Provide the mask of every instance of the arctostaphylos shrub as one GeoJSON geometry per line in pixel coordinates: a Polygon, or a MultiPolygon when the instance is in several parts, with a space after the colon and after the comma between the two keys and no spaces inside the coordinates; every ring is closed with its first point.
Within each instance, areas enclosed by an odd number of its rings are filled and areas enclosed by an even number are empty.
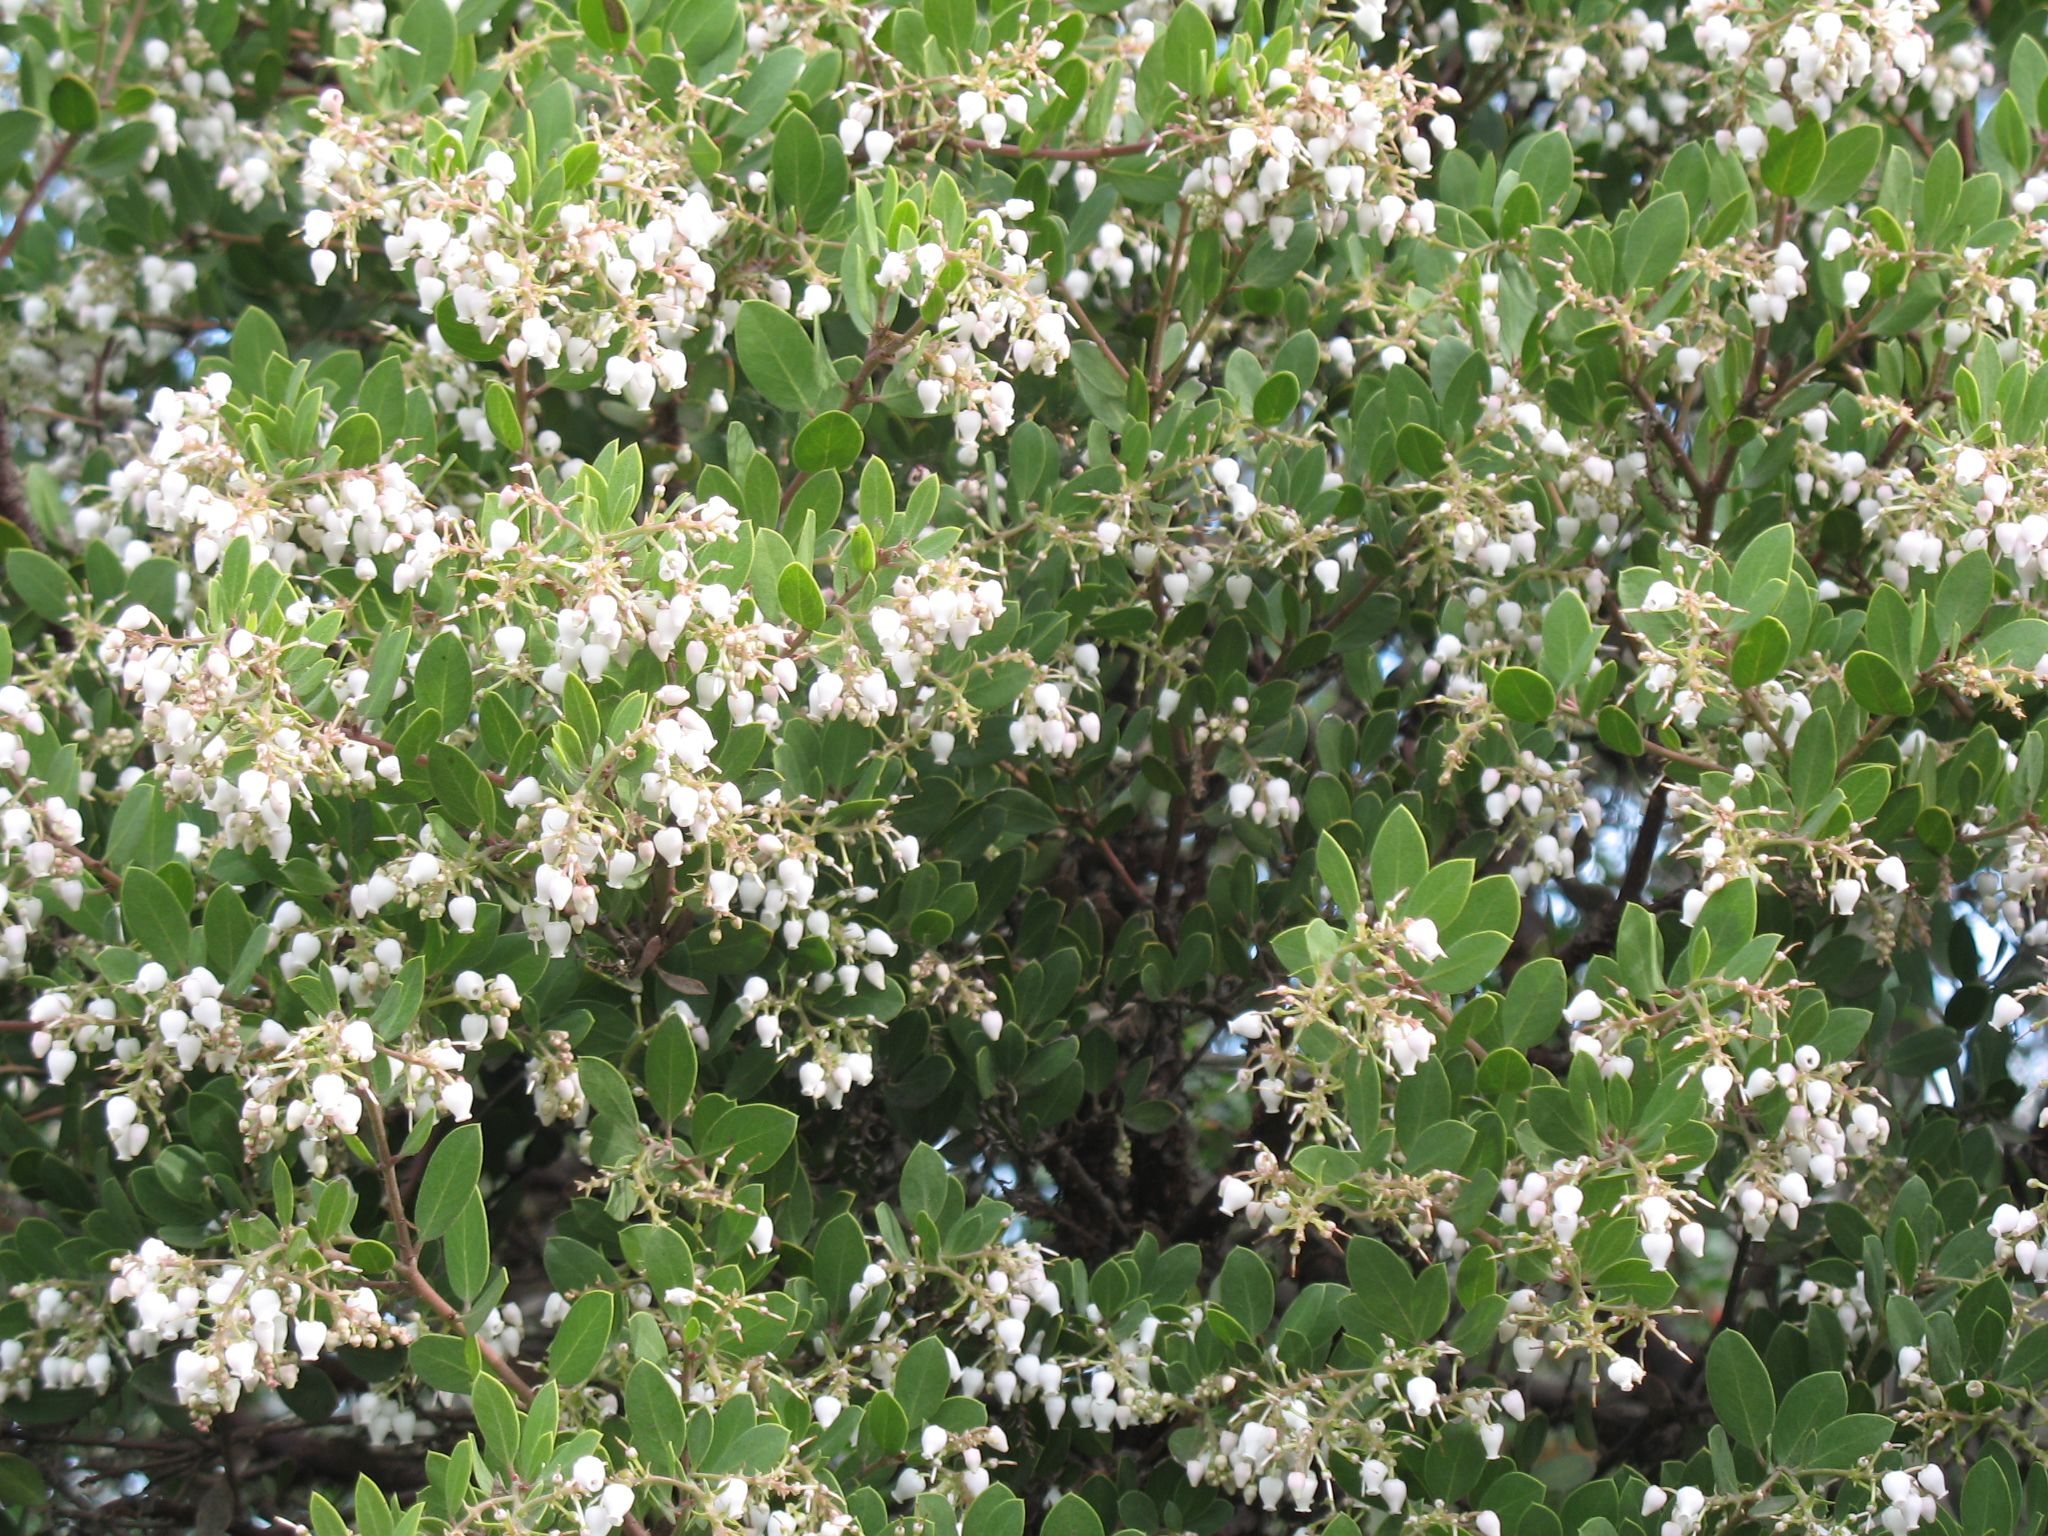
{"type": "Polygon", "coordinates": [[[2038,1536],[2048,1524],[2048,1002],[2048,13],[2017,0],[1693,0],[1681,7],[1435,0],[991,0],[0,0],[0,1155],[0,1532],[224,1536],[2038,1536]]]}

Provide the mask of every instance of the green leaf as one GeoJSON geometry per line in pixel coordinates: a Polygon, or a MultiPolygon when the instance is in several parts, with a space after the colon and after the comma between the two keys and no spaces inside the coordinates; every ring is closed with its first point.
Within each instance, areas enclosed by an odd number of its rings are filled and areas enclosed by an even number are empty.
{"type": "Polygon", "coordinates": [[[357,1242],[350,1251],[350,1262],[365,1275],[381,1275],[389,1272],[396,1263],[396,1256],[388,1246],[380,1241],[370,1239],[357,1242]]]}
{"type": "Polygon", "coordinates": [[[1349,1284],[1377,1328],[1397,1343],[1414,1343],[1418,1337],[1410,1313],[1414,1303],[1415,1277],[1407,1264],[1380,1240],[1362,1236],[1352,1238],[1346,1246],[1346,1267],[1349,1284]]]}
{"type": "Polygon", "coordinates": [[[2028,126],[2038,128],[2041,124],[2038,108],[2043,86],[2048,83],[2048,52],[2034,37],[2022,34],[2014,45],[2008,64],[2008,77],[2013,91],[2017,96],[2028,126]]]}
{"type": "Polygon", "coordinates": [[[1433,1264],[1419,1276],[1410,1271],[1408,1264],[1375,1238],[1355,1237],[1346,1246],[1346,1272],[1353,1293],[1376,1328],[1399,1345],[1415,1344],[1433,1336],[1447,1317],[1450,1299],[1447,1267],[1433,1264]]]}
{"type": "Polygon", "coordinates": [[[630,1085],[616,1066],[599,1056],[585,1056],[578,1059],[578,1075],[593,1112],[606,1116],[622,1126],[637,1130],[640,1121],[630,1085]]]}
{"type": "Polygon", "coordinates": [[[776,200],[784,207],[794,209],[805,224],[821,223],[832,214],[845,195],[847,175],[844,153],[836,138],[823,139],[806,113],[796,112],[785,114],[777,131],[770,156],[776,200]]]}
{"type": "Polygon", "coordinates": [[[1632,716],[1616,706],[1608,705],[1601,709],[1597,722],[1598,733],[1602,742],[1612,750],[1624,756],[1633,757],[1641,756],[1648,748],[1639,726],[1632,716]]]}
{"type": "Polygon", "coordinates": [[[1427,917],[1447,932],[1459,927],[1459,921],[1471,894],[1474,863],[1471,859],[1453,859],[1435,865],[1403,901],[1403,912],[1410,917],[1427,917]]]}
{"type": "Polygon", "coordinates": [[[1541,957],[1522,964],[1501,1002],[1499,1016],[1502,1042],[1523,1052],[1549,1039],[1559,1028],[1566,1000],[1567,980],[1562,962],[1552,957],[1541,957]]]}
{"type": "Polygon", "coordinates": [[[1885,1063],[1887,1070],[1905,1078],[1922,1078],[1954,1065],[1960,1056],[1961,1036],[1955,1031],[1941,1025],[1913,1032],[1891,1048],[1885,1063]]]}
{"type": "Polygon", "coordinates": [[[1088,1501],[1078,1494],[1068,1493],[1061,1498],[1046,1516],[1040,1528],[1040,1536],[1104,1536],[1104,1527],[1102,1521],[1088,1501]]]}
{"type": "Polygon", "coordinates": [[[383,718],[395,694],[396,686],[403,672],[413,632],[408,625],[385,630],[378,640],[370,657],[368,691],[358,707],[363,718],[375,720],[383,718]]]}
{"type": "Polygon", "coordinates": [[[1964,168],[1960,152],[1952,139],[1944,137],[1929,159],[1921,188],[1925,228],[1919,232],[1923,241],[1939,241],[1956,206],[1961,192],[1964,168]]]}
{"type": "Polygon", "coordinates": [[[1743,632],[1734,649],[1730,667],[1730,680],[1739,688],[1751,688],[1775,676],[1783,667],[1790,654],[1790,636],[1783,623],[1773,616],[1765,615],[1743,632]]]}
{"type": "Polygon", "coordinates": [[[856,462],[864,444],[864,435],[853,417],[842,411],[832,410],[818,416],[804,426],[791,445],[791,460],[797,469],[806,473],[826,471],[845,472],[856,462]]]}
{"type": "Polygon", "coordinates": [[[332,1503],[322,1493],[314,1492],[309,1497],[309,1517],[314,1536],[349,1536],[348,1527],[332,1503]]]}
{"type": "Polygon", "coordinates": [[[936,1217],[945,1206],[952,1180],[943,1156],[929,1144],[919,1143],[907,1157],[899,1182],[899,1199],[907,1219],[927,1213],[936,1217]]]}
{"type": "Polygon", "coordinates": [[[1773,1454],[1784,1464],[1797,1464],[1793,1459],[1803,1438],[1840,1419],[1847,1411],[1846,1382],[1840,1372],[1819,1372],[1804,1377],[1789,1388],[1779,1406],[1773,1433],[1773,1454]]]}
{"type": "Polygon", "coordinates": [[[374,416],[358,409],[341,418],[329,435],[328,446],[337,452],[339,468],[366,468],[376,465],[383,458],[384,442],[382,430],[374,416]]]}
{"type": "Polygon", "coordinates": [[[770,404],[787,411],[807,410],[821,386],[816,354],[811,337],[794,317],[770,302],[754,299],[743,301],[733,334],[736,356],[749,381],[770,404]]]}
{"type": "Polygon", "coordinates": [[[1634,902],[1624,908],[1619,922],[1615,956],[1621,979],[1631,996],[1646,1003],[1664,987],[1665,971],[1661,932],[1649,911],[1634,902]]]}
{"type": "Polygon", "coordinates": [[[1025,1502],[1001,1483],[990,1486],[970,1504],[961,1526],[960,1536],[1023,1536],[1026,1517],[1025,1502]]]}
{"type": "Polygon", "coordinates": [[[1382,822],[1375,838],[1370,860],[1370,884],[1374,899],[1384,911],[1402,894],[1414,888],[1428,872],[1428,848],[1420,830],[1407,806],[1397,806],[1382,822]]]}
{"type": "Polygon", "coordinates": [[[878,540],[884,540],[896,514],[896,488],[888,465],[881,457],[872,457],[864,467],[860,476],[857,503],[859,516],[863,525],[871,529],[878,540]]]}
{"type": "Polygon", "coordinates": [[[671,1015],[656,1028],[649,1041],[644,1071],[645,1086],[651,1103],[658,1117],[672,1126],[687,1113],[693,1095],[698,1073],[697,1051],[690,1027],[679,1017],[671,1015]]]}
{"type": "Polygon", "coordinates": [[[1890,1418],[1875,1414],[1851,1414],[1823,1427],[1817,1433],[1812,1451],[1806,1465],[1817,1469],[1836,1470],[1852,1469],[1886,1444],[1895,1426],[1890,1418]]]}
{"type": "Polygon", "coordinates": [[[1685,196],[1674,192],[1658,197],[1645,207],[1628,229],[1623,246],[1622,274],[1628,289],[1660,289],[1674,271],[1685,249],[1692,217],[1685,196]]]}
{"type": "Polygon", "coordinates": [[[230,340],[229,356],[239,384],[253,392],[261,384],[269,358],[287,356],[287,350],[282,333],[273,317],[261,307],[252,305],[245,309],[237,321],[230,340]]]}
{"type": "Polygon", "coordinates": [[[1826,152],[1826,132],[1817,116],[1808,113],[1790,133],[1773,132],[1759,167],[1763,181],[1770,190],[1786,197],[1799,198],[1813,186],[1822,168],[1826,152]]]}
{"type": "Polygon", "coordinates": [[[755,1103],[738,1106],[719,1117],[710,1130],[700,1133],[698,1151],[707,1159],[723,1154],[727,1166],[748,1166],[760,1169],[772,1165],[790,1145],[797,1128],[796,1115],[777,1105],[755,1103]]]}
{"type": "Polygon", "coordinates": [[[1954,817],[1937,805],[1929,805],[1913,818],[1913,835],[1926,845],[1930,853],[1946,853],[1956,845],[1956,822],[1954,817]]]}
{"type": "Polygon", "coordinates": [[[907,1416],[894,1394],[884,1389],[868,1400],[859,1431],[859,1444],[864,1454],[875,1461],[894,1456],[905,1445],[910,1428],[907,1416]]]}
{"type": "Polygon", "coordinates": [[[1229,1314],[1254,1339],[1260,1337],[1271,1322],[1275,1299],[1275,1284],[1272,1272],[1265,1260],[1249,1247],[1239,1246],[1232,1249],[1218,1280],[1218,1299],[1229,1314]]]}
{"type": "Polygon", "coordinates": [[[1417,421],[1403,424],[1396,435],[1397,453],[1401,466],[1419,479],[1429,479],[1443,472],[1446,460],[1444,440],[1435,432],[1417,421]]]}
{"type": "Polygon", "coordinates": [[[481,1125],[473,1121],[456,1126],[442,1139],[429,1160],[415,1203],[415,1225],[421,1242],[429,1241],[446,1233],[461,1214],[465,1204],[476,1191],[482,1168],[483,1133],[481,1125]]]}
{"type": "Polygon", "coordinates": [[[640,1445],[665,1445],[673,1452],[685,1445],[687,1429],[677,1391],[657,1365],[643,1359],[635,1363],[627,1380],[625,1399],[627,1419],[640,1445]]]}
{"type": "Polygon", "coordinates": [[[482,1371],[475,1376],[471,1385],[472,1411],[482,1435],[486,1454],[496,1466],[509,1469],[520,1444],[520,1416],[509,1389],[490,1371],[482,1371]]]}
{"type": "Polygon", "coordinates": [[[78,596],[78,588],[68,573],[50,557],[34,549],[16,548],[8,552],[6,559],[7,579],[15,593],[29,609],[47,620],[62,622],[68,618],[71,602],[78,596]]]}
{"type": "Polygon", "coordinates": [[[486,421],[498,443],[507,451],[516,452],[523,448],[524,434],[517,406],[510,390],[500,381],[493,380],[486,386],[484,402],[486,421]]]}
{"type": "Polygon", "coordinates": [[[1935,631],[1944,648],[1954,652],[1962,639],[1974,632],[1991,602],[1995,589],[1995,579],[1991,561],[1982,549],[1967,553],[1944,573],[1935,601],[1935,631]]]}
{"type": "MultiPolygon", "coordinates": [[[[1439,1432],[1424,1457],[1424,1476],[1430,1492],[1437,1499],[1454,1502],[1470,1493],[1484,1471],[1487,1455],[1477,1429],[1469,1423],[1452,1423],[1439,1432]]],[[[1607,1524],[1603,1519],[1578,1526],[1578,1536],[1595,1536],[1594,1524],[1607,1524]]],[[[1614,1536],[1611,1526],[1604,1536],[1614,1536]]]]}
{"type": "Polygon", "coordinates": [[[1715,959],[1723,960],[1733,956],[1754,937],[1757,905],[1755,880],[1751,878],[1730,880],[1712,893],[1701,910],[1695,927],[1709,937],[1715,959]]]}
{"type": "Polygon", "coordinates": [[[451,348],[460,355],[473,361],[490,362],[500,358],[504,345],[504,332],[492,341],[486,342],[477,326],[458,317],[451,300],[443,298],[435,308],[435,324],[451,348]]]}
{"type": "Polygon", "coordinates": [[[472,1187],[455,1220],[443,1237],[444,1259],[451,1286],[465,1306],[481,1292],[488,1279],[491,1242],[488,1216],[480,1191],[472,1187]]]}
{"type": "Polygon", "coordinates": [[[1301,397],[1301,383],[1292,372],[1282,371],[1270,376],[1258,390],[1254,398],[1252,410],[1253,419],[1259,426],[1271,428],[1280,426],[1294,410],[1301,397]]]}
{"type": "Polygon", "coordinates": [[[12,169],[34,144],[42,132],[44,120],[41,114],[25,108],[18,108],[0,114],[0,170],[12,169]]]}
{"type": "Polygon", "coordinates": [[[1202,6],[1193,0],[1183,0],[1145,55],[1136,75],[1136,106],[1146,122],[1157,128],[1179,113],[1197,114],[1207,99],[1217,51],[1214,27],[1202,6]]]}
{"type": "Polygon", "coordinates": [[[793,561],[783,568],[777,584],[777,591],[784,615],[808,631],[821,629],[826,622],[827,612],[821,590],[808,565],[800,561],[793,561]]]}
{"type": "Polygon", "coordinates": [[[911,1423],[920,1426],[932,1420],[945,1396],[951,1375],[946,1346],[940,1338],[929,1336],[916,1342],[903,1356],[891,1386],[911,1423]]]}
{"type": "Polygon", "coordinates": [[[1551,602],[1544,615],[1540,671],[1554,688],[1560,690],[1572,687],[1586,672],[1605,633],[1604,625],[1596,631],[1583,600],[1576,590],[1568,589],[1551,602]]]}
{"type": "Polygon", "coordinates": [[[175,976],[183,973],[190,964],[192,929],[188,904],[152,871],[138,866],[130,869],[122,879],[120,907],[124,932],[175,976]]]}
{"type": "Polygon", "coordinates": [[[385,991],[369,1021],[379,1039],[392,1040],[416,1018],[424,996],[426,968],[425,957],[416,955],[404,964],[385,991]]]}
{"type": "Polygon", "coordinates": [[[473,708],[474,668],[467,645],[462,636],[451,630],[442,630],[427,643],[414,669],[412,697],[421,705],[437,712],[441,721],[449,730],[467,727],[473,708]]]}
{"type": "Polygon", "coordinates": [[[1706,1378],[1710,1402],[1716,1416],[1734,1440],[1761,1453],[1767,1448],[1776,1417],[1776,1398],[1769,1372],[1748,1338],[1731,1328],[1719,1332],[1707,1355],[1706,1378]]]}
{"type": "Polygon", "coordinates": [[[1912,698],[1906,684],[1892,664],[1874,652],[1865,650],[1854,653],[1844,666],[1844,680],[1854,700],[1873,716],[1907,716],[1913,712],[1912,698]]]}
{"type": "Polygon", "coordinates": [[[1475,986],[1494,969],[1509,947],[1510,940],[1507,934],[1486,930],[1467,933],[1448,942],[1446,954],[1422,973],[1422,979],[1435,989],[1448,993],[1459,993],[1475,986]]]}
{"type": "Polygon", "coordinates": [[[1211,73],[1216,57],[1215,33],[1206,9],[1199,4],[1183,3],[1174,13],[1160,43],[1167,49],[1166,60],[1168,83],[1186,96],[1191,106],[1199,108],[1208,98],[1211,73]]]}
{"type": "Polygon", "coordinates": [[[605,1351],[612,1341],[613,1316],[611,1291],[587,1291],[577,1298],[548,1347],[548,1374],[564,1387],[581,1387],[604,1361],[605,1351]]]}
{"type": "Polygon", "coordinates": [[[412,0],[402,20],[399,37],[407,52],[401,54],[401,70],[414,96],[430,95],[438,91],[454,64],[457,40],[454,12],[445,2],[436,4],[433,0],[412,0]]]}
{"type": "Polygon", "coordinates": [[[1361,896],[1356,869],[1351,857],[1328,831],[1324,829],[1319,836],[1317,854],[1318,872],[1340,914],[1347,918],[1357,913],[1361,904],[1361,896]]]}
{"type": "Polygon", "coordinates": [[[1864,122],[1833,135],[1828,141],[1824,159],[1816,180],[1800,199],[1802,207],[1811,211],[1830,208],[1855,199],[1876,166],[1883,147],[1883,130],[1875,124],[1864,122]]]}
{"type": "MultiPolygon", "coordinates": [[[[574,145],[563,154],[561,161],[565,191],[576,192],[590,185],[601,163],[601,151],[596,143],[586,141],[574,145]]],[[[664,54],[655,57],[673,64],[664,54]]]]}
{"type": "Polygon", "coordinates": [[[773,1470],[788,1452],[790,1433],[779,1424],[763,1422],[742,1434],[733,1446],[731,1457],[733,1466],[742,1473],[758,1476],[773,1470]]]}
{"type": "Polygon", "coordinates": [[[2017,666],[2032,668],[2043,654],[2048,654],[2048,622],[2038,618],[2027,617],[2015,619],[2000,626],[1982,641],[1979,648],[1987,665],[2007,660],[2017,666]]]}
{"type": "Polygon", "coordinates": [[[932,36],[954,63],[964,65],[971,57],[976,9],[973,0],[923,0],[920,11],[932,36]]]}
{"type": "Polygon", "coordinates": [[[1172,1101],[1154,1099],[1141,1101],[1128,1107],[1122,1117],[1126,1126],[1140,1134],[1149,1136],[1161,1134],[1179,1120],[1179,1109],[1172,1101]]]}
{"type": "Polygon", "coordinates": [[[428,779],[437,800],[452,817],[465,826],[491,830],[495,820],[498,797],[481,771],[462,750],[445,741],[435,741],[428,746],[428,779]]]}
{"type": "Polygon", "coordinates": [[[77,75],[68,73],[60,76],[50,84],[47,101],[50,118],[59,129],[68,134],[81,135],[89,133],[98,127],[101,116],[99,101],[94,89],[77,75]]]}
{"type": "Polygon", "coordinates": [[[39,1470],[25,1458],[9,1453],[0,1455],[0,1504],[18,1508],[41,1506],[48,1498],[47,1486],[39,1470]]]}
{"type": "Polygon", "coordinates": [[[1512,719],[1534,724],[1548,720],[1555,711],[1557,700],[1551,684],[1542,674],[1530,669],[1516,666],[1501,669],[1495,676],[1491,690],[1492,698],[1501,711],[1512,719]]]}
{"type": "Polygon", "coordinates": [[[2005,1536],[2016,1529],[2016,1518],[2014,1490],[1998,1458],[1987,1456],[1976,1461],[1964,1482],[1961,1498],[1960,1523],[1963,1536],[2005,1536]]]}
{"type": "Polygon", "coordinates": [[[470,1341],[450,1334],[424,1334],[412,1344],[407,1353],[407,1363],[421,1381],[437,1390],[454,1393],[467,1392],[473,1377],[470,1341]]]}
{"type": "Polygon", "coordinates": [[[616,52],[624,47],[630,35],[630,19],[616,0],[578,0],[577,15],[586,37],[593,46],[603,52],[616,52]]]}

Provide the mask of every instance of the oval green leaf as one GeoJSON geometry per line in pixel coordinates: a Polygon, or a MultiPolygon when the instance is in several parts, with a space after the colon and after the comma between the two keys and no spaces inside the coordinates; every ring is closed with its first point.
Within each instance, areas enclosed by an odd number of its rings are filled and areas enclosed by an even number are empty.
{"type": "Polygon", "coordinates": [[[785,311],[764,300],[752,299],[743,302],[735,325],[734,344],[739,363],[749,381],[772,406],[791,411],[808,409],[819,380],[813,341],[800,323],[785,311]]]}
{"type": "Polygon", "coordinates": [[[1913,712],[1912,697],[1905,682],[1891,663],[1873,651],[1857,651],[1848,660],[1844,669],[1844,680],[1855,701],[1873,716],[1907,716],[1913,712]]]}
{"type": "Polygon", "coordinates": [[[67,571],[48,555],[34,549],[18,548],[8,552],[5,566],[9,586],[26,606],[44,619],[59,623],[67,617],[71,603],[79,590],[67,571]]]}
{"type": "Polygon", "coordinates": [[[561,1386],[577,1386],[588,1380],[603,1360],[614,1326],[614,1301],[608,1291],[591,1291],[578,1298],[563,1321],[549,1347],[548,1358],[551,1377],[561,1386]]]}
{"type": "Polygon", "coordinates": [[[409,87],[416,95],[429,94],[438,90],[455,64],[457,33],[454,9],[445,4],[437,9],[421,0],[413,0],[406,10],[400,30],[400,39],[411,52],[403,55],[399,67],[409,87]]]}
{"type": "Polygon", "coordinates": [[[792,461],[797,469],[806,473],[829,471],[845,472],[856,462],[864,444],[864,434],[853,417],[842,411],[834,410],[825,412],[812,420],[798,433],[791,450],[792,461]]]}
{"type": "Polygon", "coordinates": [[[1717,1418],[1732,1438],[1752,1450],[1763,1451],[1768,1443],[1776,1418],[1776,1397],[1769,1372],[1746,1335],[1729,1328],[1718,1335],[1708,1353],[1705,1373],[1710,1402],[1717,1418]]]}
{"type": "Polygon", "coordinates": [[[1771,144],[1762,157],[1759,168],[1766,187],[1784,196],[1798,199],[1814,185],[1822,167],[1827,145],[1826,131],[1817,117],[1808,113],[1790,133],[1773,133],[1771,144]]]}
{"type": "Polygon", "coordinates": [[[436,1148],[428,1164],[415,1205],[415,1223],[421,1243],[445,1235],[459,1217],[470,1196],[475,1193],[481,1173],[483,1138],[481,1125],[473,1121],[455,1127],[436,1148]]]}
{"type": "Polygon", "coordinates": [[[1801,198],[1802,207],[1810,210],[1831,208],[1848,201],[1860,191],[1876,165],[1883,147],[1884,130],[1874,123],[1864,123],[1846,129],[1830,137],[1817,179],[1801,198]]]}
{"type": "Polygon", "coordinates": [[[75,74],[65,74],[50,84],[47,101],[49,115],[58,128],[71,135],[82,135],[91,132],[98,126],[101,114],[97,96],[90,85],[75,74]]]}
{"type": "Polygon", "coordinates": [[[1402,466],[1416,477],[1426,479],[1443,472],[1446,454],[1443,440],[1438,434],[1420,423],[1408,422],[1401,427],[1396,438],[1397,453],[1402,466]]]}
{"type": "Polygon", "coordinates": [[[1509,718],[1532,724],[1548,720],[1556,709],[1556,694],[1549,681],[1536,671],[1521,667],[1502,668],[1496,675],[1490,690],[1495,703],[1509,718]]]}
{"type": "Polygon", "coordinates": [[[1730,670],[1731,681],[1739,688],[1753,687],[1777,675],[1789,657],[1790,637],[1784,625],[1777,618],[1768,615],[1760,619],[1742,634],[1734,650],[1730,670]]]}
{"type": "Polygon", "coordinates": [[[698,1065],[695,1043],[689,1026],[679,1017],[671,1016],[658,1026],[649,1041],[644,1071],[646,1089],[655,1113],[666,1123],[673,1125],[687,1112],[697,1079],[698,1065]]]}
{"type": "Polygon", "coordinates": [[[518,409],[511,392],[502,382],[493,380],[486,388],[484,402],[486,421],[498,443],[507,450],[516,452],[523,446],[524,436],[518,409]]]}
{"type": "Polygon", "coordinates": [[[1301,398],[1301,383],[1292,372],[1283,371],[1273,374],[1258,390],[1254,398],[1252,415],[1258,425],[1269,428],[1279,426],[1295,408],[1301,398]]]}
{"type": "Polygon", "coordinates": [[[1638,757],[1646,751],[1646,743],[1638,723],[1618,706],[1609,705],[1602,708],[1597,721],[1598,733],[1603,744],[1623,756],[1638,757]]]}
{"type": "Polygon", "coordinates": [[[824,626],[827,614],[821,590],[809,567],[800,561],[792,561],[783,570],[776,586],[784,615],[808,630],[816,630],[824,626]]]}
{"type": "Polygon", "coordinates": [[[1679,193],[1668,193],[1655,199],[1640,213],[1628,229],[1623,248],[1623,268],[1627,283],[1631,289],[1661,289],[1683,254],[1692,218],[1686,198],[1679,193]]]}

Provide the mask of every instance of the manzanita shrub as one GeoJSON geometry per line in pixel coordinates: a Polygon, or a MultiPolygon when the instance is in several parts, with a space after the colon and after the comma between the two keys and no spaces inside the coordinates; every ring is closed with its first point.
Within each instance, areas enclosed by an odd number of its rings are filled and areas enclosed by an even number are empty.
{"type": "Polygon", "coordinates": [[[1353,1536],[2034,1535],[2048,1523],[2048,1153],[2034,1024],[2048,990],[2047,456],[2048,16],[2019,0],[1690,0],[1689,6],[1173,0],[577,0],[6,0],[0,627],[0,1148],[6,1155],[0,1498],[13,1531],[526,1536],[1353,1536]]]}

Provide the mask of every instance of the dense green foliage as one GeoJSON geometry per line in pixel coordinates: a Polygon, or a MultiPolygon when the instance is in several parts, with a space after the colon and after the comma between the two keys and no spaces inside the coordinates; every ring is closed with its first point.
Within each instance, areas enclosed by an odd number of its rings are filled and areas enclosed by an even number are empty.
{"type": "Polygon", "coordinates": [[[2048,614],[2045,15],[2008,0],[1702,0],[1656,15],[1615,5],[1112,1],[564,0],[6,0],[0,639],[0,1030],[2,1518],[14,1531],[759,1536],[1231,1536],[2039,1533],[2048,1522],[2039,1007],[2048,924],[2048,614]]]}

